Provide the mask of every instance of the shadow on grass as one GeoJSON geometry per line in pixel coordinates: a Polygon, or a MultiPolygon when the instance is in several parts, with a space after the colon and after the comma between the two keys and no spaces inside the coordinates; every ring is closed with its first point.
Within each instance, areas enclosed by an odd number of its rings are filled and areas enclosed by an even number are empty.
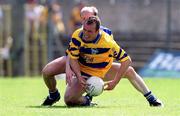
{"type": "Polygon", "coordinates": [[[26,108],[53,108],[53,109],[57,108],[61,109],[70,108],[102,108],[102,109],[106,108],[104,109],[112,107],[111,108],[113,107],[114,108],[118,107],[116,108],[119,108],[119,106],[98,106],[100,105],[92,106],[76,106],[70,107],[65,105],[63,106],[44,106],[39,105],[35,106],[26,106],[26,108]]]}
{"type": "Polygon", "coordinates": [[[26,108],[69,108],[66,106],[44,106],[39,105],[35,106],[26,106],[26,108]]]}

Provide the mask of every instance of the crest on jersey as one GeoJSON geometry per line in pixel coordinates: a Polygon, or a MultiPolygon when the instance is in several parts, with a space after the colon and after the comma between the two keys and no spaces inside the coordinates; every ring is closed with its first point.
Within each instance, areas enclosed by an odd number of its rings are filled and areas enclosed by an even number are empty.
{"type": "Polygon", "coordinates": [[[91,49],[91,54],[97,54],[99,52],[98,49],[92,48],[91,49]]]}

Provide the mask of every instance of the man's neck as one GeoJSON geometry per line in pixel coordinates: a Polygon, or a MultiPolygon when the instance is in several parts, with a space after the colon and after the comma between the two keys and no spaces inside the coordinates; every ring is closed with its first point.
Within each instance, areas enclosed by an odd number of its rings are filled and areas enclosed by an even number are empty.
{"type": "Polygon", "coordinates": [[[88,38],[90,39],[86,40],[83,35],[82,39],[85,40],[83,41],[90,42],[96,39],[99,33],[99,30],[96,35],[92,36],[92,38],[88,38]]]}

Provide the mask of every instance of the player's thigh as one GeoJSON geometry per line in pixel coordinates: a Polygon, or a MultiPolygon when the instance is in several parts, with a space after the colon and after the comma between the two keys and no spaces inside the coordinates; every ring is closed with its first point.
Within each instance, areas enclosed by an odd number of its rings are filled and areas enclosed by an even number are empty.
{"type": "Polygon", "coordinates": [[[113,62],[111,67],[107,73],[106,74],[103,80],[106,81],[108,81],[113,80],[116,74],[119,69],[121,64],[119,63],[117,63],[113,62]]]}
{"type": "Polygon", "coordinates": [[[43,68],[42,73],[45,75],[50,75],[48,76],[52,75],[56,75],[61,73],[65,73],[66,61],[66,56],[61,56],[63,57],[60,57],[50,62],[43,68]]]}
{"type": "Polygon", "coordinates": [[[78,100],[82,95],[85,91],[84,89],[79,82],[77,78],[73,78],[72,81],[71,86],[67,85],[64,98],[65,102],[76,100],[78,100]]]}

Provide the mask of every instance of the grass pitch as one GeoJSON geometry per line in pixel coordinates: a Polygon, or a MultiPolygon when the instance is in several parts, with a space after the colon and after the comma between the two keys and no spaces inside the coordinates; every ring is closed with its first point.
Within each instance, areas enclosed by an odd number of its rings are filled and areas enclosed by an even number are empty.
{"type": "Polygon", "coordinates": [[[13,78],[5,78],[1,77],[0,80],[0,116],[180,116],[180,79],[174,78],[176,79],[154,78],[146,78],[145,81],[154,94],[164,102],[165,106],[164,108],[160,108],[150,107],[145,98],[138,92],[131,85],[128,80],[122,79],[118,85],[113,91],[109,92],[105,91],[99,97],[94,97],[93,102],[96,102],[98,105],[94,107],[81,107],[67,108],[63,100],[63,97],[65,89],[65,80],[58,80],[57,86],[61,93],[61,100],[51,107],[41,107],[40,105],[46,97],[48,93],[47,89],[43,82],[42,78],[31,78],[27,77],[13,78]]]}

